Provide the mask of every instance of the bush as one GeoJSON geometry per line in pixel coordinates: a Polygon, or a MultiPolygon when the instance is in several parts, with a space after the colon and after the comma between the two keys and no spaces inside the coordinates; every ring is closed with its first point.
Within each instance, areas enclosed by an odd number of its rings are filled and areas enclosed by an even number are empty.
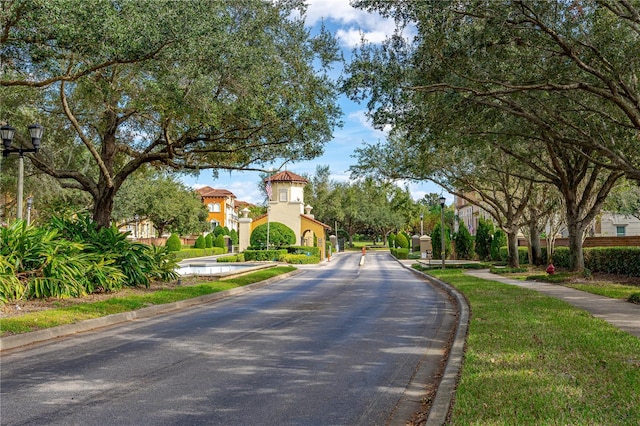
{"type": "MultiPolygon", "coordinates": [[[[495,261],[502,260],[508,260],[506,259],[501,259],[500,248],[507,245],[507,238],[506,233],[502,230],[498,229],[494,234],[490,244],[490,252],[491,260],[495,261]]],[[[520,259],[520,263],[524,263],[521,261],[520,259]]]]}
{"type": "Polygon", "coordinates": [[[217,262],[219,263],[238,262],[243,262],[245,261],[244,254],[240,253],[240,254],[226,256],[217,258],[217,262]]]}
{"type": "MultiPolygon", "coordinates": [[[[519,264],[529,264],[528,247],[518,247],[518,254],[519,264]]],[[[498,260],[505,262],[507,262],[508,258],[508,247],[502,246],[499,250],[498,260]]]]}
{"type": "Polygon", "coordinates": [[[180,238],[177,234],[174,233],[168,238],[165,244],[165,246],[168,250],[172,252],[176,252],[181,250],[182,246],[180,238]]]}
{"type": "Polygon", "coordinates": [[[223,249],[223,253],[227,253],[227,247],[225,242],[225,238],[223,234],[219,234],[221,235],[216,236],[212,246],[223,249]]]}
{"type": "Polygon", "coordinates": [[[205,236],[205,248],[212,248],[213,246],[213,235],[210,233],[205,236]]]}
{"type": "Polygon", "coordinates": [[[494,227],[492,222],[483,218],[479,218],[478,227],[476,232],[475,245],[475,251],[481,261],[485,260],[489,258],[491,254],[491,242],[492,236],[494,232],[494,227]]]}
{"type": "Polygon", "coordinates": [[[283,255],[287,255],[287,250],[283,249],[278,250],[245,250],[243,253],[246,261],[276,261],[283,255]]]}
{"type": "Polygon", "coordinates": [[[396,245],[398,248],[407,249],[409,248],[409,242],[407,238],[403,233],[399,233],[396,237],[396,245]]]}
{"type": "Polygon", "coordinates": [[[570,260],[569,258],[570,252],[568,247],[555,247],[553,255],[552,263],[557,267],[569,268],[570,260]]]}
{"type": "Polygon", "coordinates": [[[316,264],[320,262],[320,258],[318,256],[314,256],[303,254],[291,254],[287,253],[280,256],[278,260],[281,262],[284,262],[292,264],[316,264]]]}
{"type": "Polygon", "coordinates": [[[604,247],[602,248],[588,248],[584,249],[585,267],[594,272],[599,272],[617,274],[631,276],[640,276],[640,247],[604,247]]]}
{"type": "Polygon", "coordinates": [[[396,248],[396,236],[394,233],[390,233],[387,238],[389,248],[396,248]]]}
{"type": "Polygon", "coordinates": [[[285,248],[289,254],[298,254],[314,256],[320,257],[320,248],[318,247],[306,246],[290,246],[285,248]]]}
{"type": "Polygon", "coordinates": [[[205,237],[201,235],[199,235],[194,244],[194,248],[203,249],[207,248],[206,247],[205,237]]]}
{"type": "Polygon", "coordinates": [[[201,249],[190,248],[184,249],[179,252],[174,253],[175,259],[178,261],[190,258],[193,258],[209,256],[224,254],[225,253],[224,249],[218,247],[209,248],[201,249]]]}
{"type": "Polygon", "coordinates": [[[629,296],[628,301],[632,303],[639,304],[640,304],[640,293],[634,293],[629,296]]]}
{"type": "Polygon", "coordinates": [[[395,249],[390,249],[392,255],[398,259],[408,259],[409,253],[409,249],[407,248],[399,248],[395,249]]]}
{"type": "Polygon", "coordinates": [[[266,247],[267,239],[267,226],[269,229],[269,245],[271,246],[280,247],[292,245],[296,243],[295,232],[285,225],[279,222],[272,222],[270,223],[257,226],[253,231],[250,237],[250,244],[254,247],[266,247]]]}
{"type": "Polygon", "coordinates": [[[471,235],[464,221],[460,220],[459,223],[459,231],[455,234],[454,239],[456,254],[459,259],[473,259],[473,240],[471,235]]]}

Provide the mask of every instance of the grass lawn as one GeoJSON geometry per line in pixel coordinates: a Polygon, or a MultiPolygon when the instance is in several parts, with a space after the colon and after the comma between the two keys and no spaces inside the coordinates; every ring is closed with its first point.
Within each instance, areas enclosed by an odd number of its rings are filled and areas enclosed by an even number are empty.
{"type": "Polygon", "coordinates": [[[157,289],[125,289],[121,292],[113,294],[107,294],[105,300],[83,302],[83,299],[71,299],[40,301],[36,301],[43,309],[0,319],[0,335],[17,334],[67,324],[75,323],[84,320],[135,310],[149,306],[169,303],[192,298],[254,283],[295,270],[293,266],[279,266],[262,270],[234,278],[218,281],[205,281],[195,282],[189,285],[175,286],[157,289]]]}
{"type": "Polygon", "coordinates": [[[457,287],[469,300],[471,314],[465,359],[454,405],[451,424],[458,425],[640,425],[640,339],[623,332],[583,311],[564,302],[530,290],[467,276],[460,270],[434,270],[429,273],[457,287]]]}

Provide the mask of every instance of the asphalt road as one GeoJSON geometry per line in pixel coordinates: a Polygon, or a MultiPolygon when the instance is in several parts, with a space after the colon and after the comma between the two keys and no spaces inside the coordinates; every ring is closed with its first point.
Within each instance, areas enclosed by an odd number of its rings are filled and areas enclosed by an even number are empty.
{"type": "Polygon", "coordinates": [[[0,425],[347,425],[404,424],[405,419],[398,419],[398,404],[426,353],[440,350],[454,310],[446,297],[394,261],[387,253],[370,253],[363,267],[358,266],[360,255],[342,254],[323,267],[310,268],[297,275],[243,295],[200,306],[178,313],[130,323],[3,354],[0,366],[0,425]]]}

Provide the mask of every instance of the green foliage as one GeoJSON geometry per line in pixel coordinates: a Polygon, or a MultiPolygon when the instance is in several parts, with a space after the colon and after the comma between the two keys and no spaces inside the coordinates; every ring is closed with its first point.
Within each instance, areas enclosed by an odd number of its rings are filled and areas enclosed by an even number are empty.
{"type": "Polygon", "coordinates": [[[212,248],[213,246],[213,237],[211,233],[210,233],[205,236],[205,248],[212,248]]]}
{"type": "Polygon", "coordinates": [[[223,249],[226,254],[227,250],[227,247],[224,234],[219,234],[221,235],[216,236],[212,246],[217,247],[223,249]]]}
{"type": "Polygon", "coordinates": [[[491,267],[490,270],[491,273],[500,274],[507,274],[516,273],[527,272],[529,268],[522,267],[517,268],[501,267],[491,267]]]}
{"type": "MultiPolygon", "coordinates": [[[[507,260],[505,259],[501,259],[500,252],[500,248],[507,244],[507,236],[505,232],[501,229],[497,229],[493,235],[493,238],[491,239],[490,250],[491,260],[495,261],[502,260],[507,260]]],[[[520,263],[523,263],[521,259],[520,263]]]]}
{"type": "Polygon", "coordinates": [[[475,251],[481,261],[490,259],[491,255],[491,244],[492,236],[494,232],[494,226],[492,222],[483,218],[480,218],[476,232],[475,243],[475,251]]]}
{"type": "Polygon", "coordinates": [[[464,221],[460,220],[459,225],[458,231],[454,237],[455,249],[458,259],[472,259],[474,254],[473,249],[473,239],[464,221]]]}
{"type": "Polygon", "coordinates": [[[213,233],[215,237],[222,235],[227,235],[227,231],[224,229],[226,228],[219,225],[214,229],[213,233]]]}
{"type": "Polygon", "coordinates": [[[408,259],[409,255],[409,249],[407,248],[391,248],[390,251],[392,255],[398,259],[408,259]]]}
{"type": "Polygon", "coordinates": [[[165,245],[165,246],[169,251],[173,252],[177,252],[181,250],[182,246],[181,240],[179,236],[175,233],[170,235],[170,237],[166,240],[165,245]]]}
{"type": "Polygon", "coordinates": [[[209,248],[201,249],[191,248],[183,249],[178,252],[174,252],[173,255],[178,262],[185,259],[203,257],[223,254],[225,253],[224,249],[217,247],[209,248]]]}
{"type": "Polygon", "coordinates": [[[292,254],[288,253],[280,256],[278,261],[287,263],[292,264],[316,264],[320,262],[320,258],[318,256],[314,256],[303,254],[292,254]]]}
{"type": "Polygon", "coordinates": [[[201,249],[205,249],[206,247],[206,243],[205,238],[203,235],[199,235],[195,242],[193,247],[196,248],[201,249]]]}
{"type": "MultiPolygon", "coordinates": [[[[529,264],[528,247],[518,247],[518,254],[519,264],[529,264]]],[[[508,247],[502,245],[498,251],[498,256],[497,260],[501,261],[506,262],[508,258],[508,247]]]]}
{"type": "Polygon", "coordinates": [[[304,246],[290,246],[285,248],[289,254],[301,254],[309,256],[314,256],[319,257],[320,255],[320,247],[304,246]]]}
{"type": "Polygon", "coordinates": [[[215,260],[219,263],[238,262],[244,262],[245,260],[244,254],[240,252],[240,254],[231,255],[220,257],[219,257],[215,260]]]}
{"type": "Polygon", "coordinates": [[[627,300],[632,303],[639,304],[640,304],[640,291],[639,293],[635,293],[629,296],[627,300]]]}
{"type": "Polygon", "coordinates": [[[238,245],[239,241],[239,237],[237,232],[235,229],[231,229],[233,230],[230,230],[228,235],[230,236],[233,245],[238,245]]]}
{"type": "Polygon", "coordinates": [[[409,241],[404,233],[399,233],[396,238],[396,245],[398,248],[407,249],[409,248],[409,241]]]}
{"type": "Polygon", "coordinates": [[[148,246],[130,241],[115,228],[100,228],[87,216],[81,216],[74,220],[53,218],[47,227],[36,228],[27,226],[25,221],[16,221],[10,227],[0,228],[0,301],[7,302],[27,298],[62,297],[77,297],[99,291],[115,291],[124,286],[149,285],[151,279],[172,279],[176,276],[175,263],[167,250],[148,246]]]}
{"type": "Polygon", "coordinates": [[[585,267],[592,272],[598,272],[632,276],[640,276],[640,247],[603,247],[601,248],[588,248],[584,249],[585,267]]]}
{"type": "Polygon", "coordinates": [[[286,249],[281,249],[277,250],[245,250],[243,253],[246,261],[277,261],[282,256],[288,253],[286,249]]]}
{"type": "Polygon", "coordinates": [[[250,237],[250,243],[252,247],[266,247],[267,239],[267,228],[269,228],[269,245],[275,247],[280,247],[292,245],[296,243],[295,232],[285,225],[279,222],[271,222],[268,224],[264,224],[260,225],[254,229],[250,237]]]}
{"type": "Polygon", "coordinates": [[[396,244],[397,238],[396,234],[392,233],[390,233],[387,238],[387,240],[389,248],[396,248],[396,244]]]}
{"type": "Polygon", "coordinates": [[[554,247],[553,258],[550,262],[554,264],[557,267],[569,268],[570,264],[570,251],[568,247],[554,247]]]}
{"type": "MultiPolygon", "coordinates": [[[[442,259],[442,252],[441,229],[441,225],[442,224],[438,223],[431,234],[433,250],[433,259],[442,259]]],[[[448,228],[445,227],[445,259],[449,257],[451,250],[451,241],[449,235],[448,228]]]]}

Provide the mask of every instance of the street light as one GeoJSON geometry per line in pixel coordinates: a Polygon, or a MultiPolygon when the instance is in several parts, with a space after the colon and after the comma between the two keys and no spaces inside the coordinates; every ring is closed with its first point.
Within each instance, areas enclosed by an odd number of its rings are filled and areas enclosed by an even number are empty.
{"type": "Polygon", "coordinates": [[[422,212],[420,215],[420,236],[422,236],[424,234],[423,229],[423,223],[424,215],[422,212]]]}
{"type": "Polygon", "coordinates": [[[444,221],[444,208],[446,200],[445,196],[440,196],[439,200],[441,207],[441,253],[442,265],[442,269],[445,269],[445,237],[444,232],[445,234],[444,221]]]}
{"type": "Polygon", "coordinates": [[[37,153],[39,149],[44,130],[44,128],[38,124],[33,124],[28,126],[32,142],[33,148],[23,148],[22,146],[18,148],[12,148],[11,146],[16,129],[11,126],[7,125],[0,127],[0,133],[3,143],[3,157],[7,157],[12,153],[19,153],[19,159],[18,182],[17,205],[17,218],[22,219],[23,190],[24,170],[24,166],[23,153],[37,153]]]}
{"type": "Polygon", "coordinates": [[[31,217],[31,212],[33,201],[33,197],[31,196],[29,196],[26,201],[27,203],[27,225],[30,225],[31,217]]]}

